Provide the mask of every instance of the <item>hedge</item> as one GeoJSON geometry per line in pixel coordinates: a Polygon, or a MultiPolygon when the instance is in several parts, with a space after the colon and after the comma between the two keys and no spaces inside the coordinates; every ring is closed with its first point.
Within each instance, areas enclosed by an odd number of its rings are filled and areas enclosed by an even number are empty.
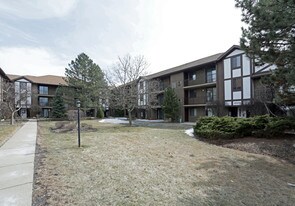
{"type": "Polygon", "coordinates": [[[278,136],[283,135],[286,130],[290,130],[295,129],[295,119],[288,117],[271,117],[267,115],[258,116],[249,118],[225,117],[203,117],[198,120],[194,129],[195,134],[200,137],[211,139],[226,138],[224,139],[239,138],[248,136],[263,137],[270,138],[278,136]]]}

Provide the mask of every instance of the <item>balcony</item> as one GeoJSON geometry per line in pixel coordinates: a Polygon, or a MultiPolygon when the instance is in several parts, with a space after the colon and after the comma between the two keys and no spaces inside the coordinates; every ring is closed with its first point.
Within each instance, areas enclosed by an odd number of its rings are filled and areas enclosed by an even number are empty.
{"type": "Polygon", "coordinates": [[[171,86],[170,85],[169,83],[165,83],[161,82],[159,87],[159,91],[162,91],[171,86]]]}
{"type": "Polygon", "coordinates": [[[212,96],[212,95],[210,96],[202,96],[194,98],[190,98],[186,97],[184,103],[186,105],[193,105],[204,104],[208,105],[209,104],[213,104],[217,99],[216,95],[212,96]]]}
{"type": "Polygon", "coordinates": [[[186,79],[184,81],[184,86],[191,86],[200,84],[201,83],[196,80],[192,80],[186,79]]]}

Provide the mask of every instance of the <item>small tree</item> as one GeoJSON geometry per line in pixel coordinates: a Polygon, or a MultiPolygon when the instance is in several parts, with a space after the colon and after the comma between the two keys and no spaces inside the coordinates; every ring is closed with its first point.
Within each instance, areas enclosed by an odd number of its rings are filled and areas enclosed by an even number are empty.
{"type": "Polygon", "coordinates": [[[165,118],[172,118],[170,119],[174,122],[178,120],[180,111],[180,104],[177,96],[174,90],[170,87],[169,87],[165,90],[164,97],[163,105],[163,109],[165,116],[165,118]]]}
{"type": "Polygon", "coordinates": [[[64,118],[66,115],[65,105],[64,103],[62,90],[59,88],[57,88],[55,95],[53,99],[53,103],[52,107],[53,105],[52,117],[57,118],[64,118]]]}
{"type": "Polygon", "coordinates": [[[27,108],[28,106],[28,99],[31,98],[31,91],[29,91],[26,85],[24,88],[19,88],[16,92],[15,84],[12,82],[6,81],[8,82],[3,82],[3,89],[2,87],[3,95],[3,101],[1,105],[1,110],[5,113],[9,113],[11,120],[11,125],[15,124],[15,115],[17,112],[23,108],[27,108]]]}

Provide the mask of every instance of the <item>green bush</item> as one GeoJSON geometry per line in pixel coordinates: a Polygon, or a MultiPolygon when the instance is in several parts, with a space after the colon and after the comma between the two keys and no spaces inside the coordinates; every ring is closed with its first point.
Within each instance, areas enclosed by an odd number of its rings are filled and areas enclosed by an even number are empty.
{"type": "Polygon", "coordinates": [[[104,112],[102,107],[99,107],[97,113],[97,118],[102,119],[100,118],[104,118],[104,112]]]}
{"type": "Polygon", "coordinates": [[[290,130],[295,128],[295,123],[294,118],[271,117],[267,115],[258,116],[251,118],[246,118],[224,117],[204,117],[199,119],[194,128],[195,134],[201,137],[206,138],[212,139],[225,138],[227,139],[232,138],[237,138],[249,136],[261,137],[265,137],[269,138],[278,136],[283,135],[286,130],[290,130]]]}

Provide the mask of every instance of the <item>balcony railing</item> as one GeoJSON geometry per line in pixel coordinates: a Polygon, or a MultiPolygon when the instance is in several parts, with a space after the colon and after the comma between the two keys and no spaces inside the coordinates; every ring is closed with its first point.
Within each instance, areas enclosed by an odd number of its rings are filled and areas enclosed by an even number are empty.
{"type": "Polygon", "coordinates": [[[160,86],[159,90],[161,91],[164,90],[169,87],[170,87],[170,84],[168,83],[160,83],[160,84],[159,88],[160,86]]]}
{"type": "Polygon", "coordinates": [[[198,80],[193,80],[185,79],[184,82],[184,86],[191,86],[199,84],[203,84],[197,81],[198,80]]]}
{"type": "Polygon", "coordinates": [[[185,105],[203,104],[206,104],[213,103],[217,100],[216,95],[211,96],[213,95],[209,96],[202,96],[194,98],[190,98],[186,97],[185,100],[185,105]]]}

